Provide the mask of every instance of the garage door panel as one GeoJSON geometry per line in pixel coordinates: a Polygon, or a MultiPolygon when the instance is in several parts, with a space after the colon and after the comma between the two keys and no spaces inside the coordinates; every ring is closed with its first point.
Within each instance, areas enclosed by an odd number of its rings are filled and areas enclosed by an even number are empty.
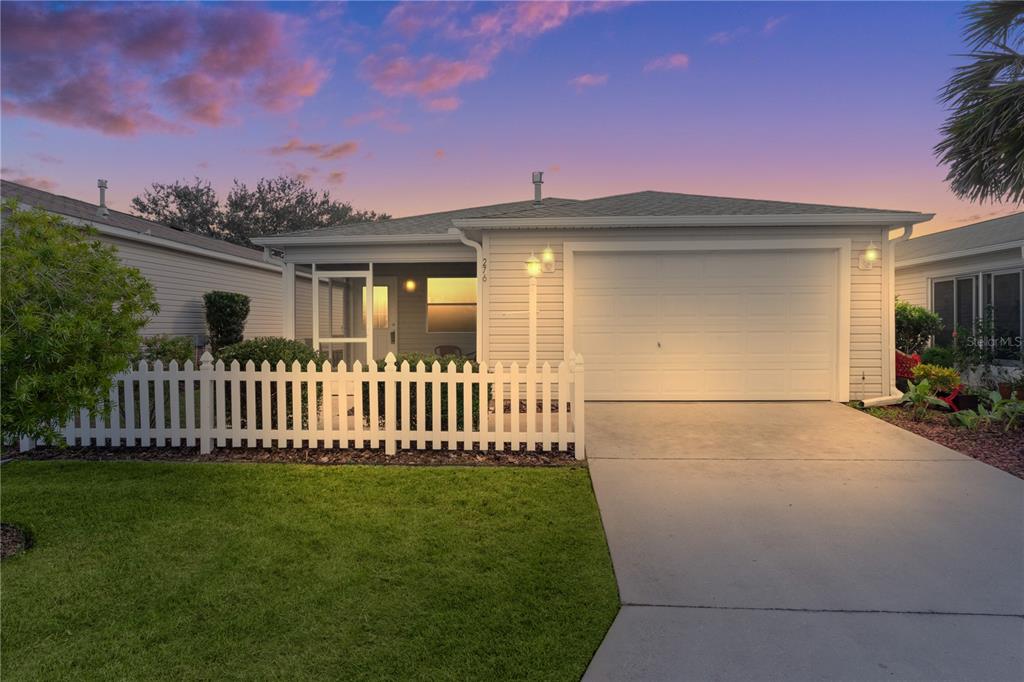
{"type": "Polygon", "coordinates": [[[583,253],[576,257],[574,330],[576,349],[586,357],[588,399],[762,400],[773,399],[830,399],[835,379],[836,325],[836,260],[834,252],[747,252],[725,251],[697,253],[583,253]]]}

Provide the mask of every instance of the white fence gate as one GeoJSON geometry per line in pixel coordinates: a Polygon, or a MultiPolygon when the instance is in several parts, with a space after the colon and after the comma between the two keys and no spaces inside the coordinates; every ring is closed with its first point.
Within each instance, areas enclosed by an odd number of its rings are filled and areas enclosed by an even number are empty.
{"type": "MultiPolygon", "coordinates": [[[[190,360],[184,366],[140,363],[138,367],[116,376],[108,397],[109,412],[92,414],[84,410],[61,430],[69,445],[112,447],[199,447],[201,453],[209,453],[213,447],[276,447],[383,448],[386,454],[394,454],[398,448],[423,450],[458,449],[568,450],[571,445],[578,460],[584,457],[583,359],[579,355],[554,367],[500,363],[442,367],[439,363],[396,366],[394,355],[388,354],[383,370],[374,363],[317,367],[312,361],[304,368],[296,361],[292,366],[233,362],[228,366],[206,353],[197,369],[190,360]]],[[[23,451],[35,444],[22,441],[23,451]]]]}

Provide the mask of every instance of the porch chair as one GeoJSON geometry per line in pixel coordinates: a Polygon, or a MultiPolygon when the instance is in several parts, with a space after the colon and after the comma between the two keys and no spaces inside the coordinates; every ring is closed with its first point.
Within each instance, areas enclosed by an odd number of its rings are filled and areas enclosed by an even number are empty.
{"type": "Polygon", "coordinates": [[[463,355],[462,350],[460,347],[453,345],[439,345],[434,348],[434,354],[438,356],[445,356],[452,355],[461,356],[463,355]]]}

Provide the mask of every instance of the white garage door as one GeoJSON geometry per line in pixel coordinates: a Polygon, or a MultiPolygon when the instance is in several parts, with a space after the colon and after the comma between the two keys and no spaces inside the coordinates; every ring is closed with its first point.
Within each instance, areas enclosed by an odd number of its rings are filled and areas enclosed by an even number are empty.
{"type": "Polygon", "coordinates": [[[588,400],[827,400],[833,397],[837,340],[836,252],[804,251],[625,253],[579,253],[574,257],[574,344],[585,360],[588,400]]]}

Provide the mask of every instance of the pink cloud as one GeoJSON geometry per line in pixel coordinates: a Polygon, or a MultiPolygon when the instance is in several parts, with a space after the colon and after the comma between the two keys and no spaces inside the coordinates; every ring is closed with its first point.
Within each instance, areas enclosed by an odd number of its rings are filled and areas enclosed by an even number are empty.
{"type": "Polygon", "coordinates": [[[302,142],[297,138],[292,138],[283,145],[269,148],[269,152],[273,155],[307,154],[323,160],[333,160],[354,154],[358,149],[358,142],[352,141],[331,145],[319,143],[302,142]]]}
{"type": "Polygon", "coordinates": [[[377,55],[371,55],[364,60],[361,66],[362,72],[374,89],[388,96],[399,96],[410,95],[422,97],[454,89],[465,83],[482,79],[489,73],[489,64],[467,60],[451,60],[435,55],[428,55],[417,58],[402,56],[388,58],[377,55]]]}
{"type": "Polygon", "coordinates": [[[689,66],[690,60],[689,56],[684,53],[672,53],[654,59],[650,61],[645,65],[643,70],[646,72],[661,70],[674,70],[685,69],[689,66]]]}
{"type": "Polygon", "coordinates": [[[338,185],[343,183],[347,175],[345,171],[333,171],[328,174],[327,181],[330,184],[338,185]]]}
{"type": "Polygon", "coordinates": [[[43,153],[35,153],[32,157],[43,163],[56,165],[63,163],[63,159],[49,154],[43,153]]]}
{"type": "Polygon", "coordinates": [[[732,30],[717,32],[708,37],[707,42],[720,45],[725,45],[733,42],[749,31],[746,27],[740,27],[732,30]]]}
{"type": "Polygon", "coordinates": [[[17,169],[4,167],[0,169],[0,176],[9,181],[47,191],[52,191],[57,188],[57,183],[49,178],[28,175],[17,169]]]}
{"type": "Polygon", "coordinates": [[[453,111],[459,108],[461,104],[461,100],[457,97],[450,97],[436,98],[428,100],[424,104],[424,108],[429,111],[436,112],[440,112],[453,111]]]}
{"type": "Polygon", "coordinates": [[[443,159],[446,155],[445,150],[440,148],[435,150],[434,155],[435,159],[443,159]]]}
{"type": "Polygon", "coordinates": [[[562,170],[560,164],[551,164],[548,168],[548,172],[553,173],[558,173],[562,170]]]}
{"type": "Polygon", "coordinates": [[[382,107],[377,108],[364,112],[358,113],[345,118],[344,123],[349,126],[357,126],[371,123],[384,130],[397,133],[405,133],[411,131],[411,126],[397,120],[397,113],[395,110],[382,107]]]}
{"type": "Polygon", "coordinates": [[[304,23],[292,16],[248,5],[76,4],[57,5],[8,2],[0,5],[4,112],[33,117],[64,125],[87,128],[114,135],[133,135],[143,131],[184,132],[186,127],[172,121],[179,115],[192,124],[221,125],[234,119],[231,114],[247,101],[271,111],[289,110],[316,93],[326,78],[326,68],[314,57],[302,56],[304,23]]]}
{"type": "Polygon", "coordinates": [[[590,87],[602,86],[606,84],[608,80],[607,74],[597,74],[585,73],[573,78],[569,80],[569,84],[575,87],[578,92],[590,87]]]}
{"type": "Polygon", "coordinates": [[[762,27],[762,32],[767,35],[771,34],[788,18],[785,16],[776,16],[768,19],[762,27]]]}

